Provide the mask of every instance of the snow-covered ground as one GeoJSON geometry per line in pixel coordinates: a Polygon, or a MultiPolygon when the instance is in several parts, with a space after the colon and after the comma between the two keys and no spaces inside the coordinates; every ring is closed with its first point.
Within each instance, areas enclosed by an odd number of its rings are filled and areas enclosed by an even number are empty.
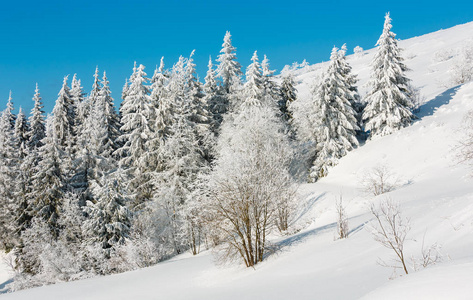
{"type": "MultiPolygon", "coordinates": [[[[273,239],[279,249],[254,269],[237,266],[216,266],[209,250],[194,257],[185,254],[152,267],[127,273],[38,288],[2,295],[2,299],[232,299],[466,299],[473,297],[473,198],[473,179],[467,175],[472,171],[467,165],[456,163],[456,145],[462,134],[461,121],[466,112],[473,108],[473,82],[457,87],[448,87],[450,76],[448,71],[453,63],[456,49],[473,37],[473,22],[400,42],[408,67],[413,70],[408,74],[426,100],[419,113],[420,119],[411,126],[392,135],[372,140],[344,157],[338,166],[331,170],[329,176],[314,184],[304,184],[299,190],[301,197],[299,224],[310,224],[303,231],[288,237],[273,239]],[[401,203],[402,213],[411,220],[411,227],[405,247],[407,257],[420,256],[423,239],[426,245],[437,243],[442,245],[443,261],[434,266],[391,280],[392,270],[377,264],[378,258],[389,260],[393,253],[373,240],[367,223],[373,218],[368,211],[369,203],[381,201],[386,196],[401,203]],[[359,187],[364,174],[381,165],[388,167],[396,179],[397,187],[394,191],[373,198],[359,187]],[[342,195],[349,216],[350,236],[344,240],[335,240],[335,200],[342,195]]],[[[350,56],[348,60],[359,77],[362,93],[369,76],[369,64],[374,51],[369,49],[361,59],[350,56]]],[[[308,85],[326,64],[317,64],[300,71],[297,80],[303,83],[298,87],[301,97],[308,97],[308,85]]],[[[8,277],[7,272],[0,268],[0,287],[8,277]]]]}

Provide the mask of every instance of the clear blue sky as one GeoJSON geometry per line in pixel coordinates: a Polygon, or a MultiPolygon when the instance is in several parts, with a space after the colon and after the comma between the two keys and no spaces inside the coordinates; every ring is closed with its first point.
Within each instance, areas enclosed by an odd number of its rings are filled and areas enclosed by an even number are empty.
{"type": "Polygon", "coordinates": [[[188,56],[192,50],[196,49],[195,60],[202,80],[205,75],[209,54],[215,59],[219,53],[225,31],[231,31],[239,62],[246,68],[255,49],[260,55],[267,54],[273,69],[279,71],[287,64],[305,59],[311,64],[329,59],[332,46],[347,43],[350,52],[357,44],[366,49],[372,48],[381,33],[385,12],[390,11],[393,22],[393,30],[401,40],[473,20],[473,0],[431,1],[337,1],[335,5],[330,1],[172,1],[120,1],[67,1],[41,1],[26,0],[22,1],[2,1],[0,16],[0,109],[4,108],[11,89],[15,107],[21,106],[30,112],[35,85],[38,81],[47,112],[51,112],[64,75],[77,73],[87,93],[90,89],[95,66],[107,71],[114,98],[119,101],[125,78],[130,76],[134,60],[145,65],[147,73],[151,75],[161,56],[165,57],[166,67],[171,67],[180,55],[188,56]]]}

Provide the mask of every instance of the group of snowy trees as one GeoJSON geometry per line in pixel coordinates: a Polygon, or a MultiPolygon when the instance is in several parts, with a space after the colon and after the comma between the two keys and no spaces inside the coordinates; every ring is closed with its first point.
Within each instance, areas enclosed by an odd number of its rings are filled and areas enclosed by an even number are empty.
{"type": "Polygon", "coordinates": [[[415,117],[412,113],[414,92],[405,73],[408,69],[404,64],[392,29],[391,20],[388,13],[385,18],[384,29],[377,43],[378,48],[372,63],[372,73],[369,85],[370,89],[364,99],[360,98],[356,85],[357,80],[345,58],[346,48],[344,44],[341,49],[333,48],[330,59],[329,67],[311,91],[312,99],[308,102],[295,102],[290,108],[294,117],[293,123],[297,129],[299,138],[304,141],[308,141],[314,144],[315,157],[309,176],[311,182],[327,175],[329,168],[337,164],[340,158],[359,145],[358,138],[364,131],[368,133],[370,137],[388,135],[401,128],[409,125],[415,117]]]}
{"type": "Polygon", "coordinates": [[[163,259],[189,250],[196,255],[202,247],[216,247],[225,259],[240,257],[249,267],[261,261],[267,249],[267,237],[274,228],[283,232],[288,229],[293,207],[294,181],[289,171],[293,148],[287,135],[288,121],[291,117],[287,107],[296,97],[293,79],[288,75],[280,86],[275,81],[266,56],[260,65],[256,51],[246,72],[245,81],[228,31],[215,70],[211,58],[204,85],[198,80],[192,53],[189,58],[180,57],[170,70],[165,70],[163,60],[150,79],[146,75],[144,66],[136,64],[122,91],[122,102],[117,112],[105,72],[100,81],[97,67],[91,91],[87,95],[75,74],[70,85],[66,76],[52,112],[46,119],[38,86],[33,98],[35,105],[28,120],[21,109],[15,116],[11,94],[0,120],[0,214],[1,248],[15,253],[17,274],[12,289],[118,272],[151,265],[163,259]]]}
{"type": "Polygon", "coordinates": [[[117,113],[105,71],[101,80],[97,67],[91,91],[87,95],[75,74],[70,85],[66,76],[52,112],[46,119],[38,86],[33,99],[35,104],[28,119],[21,110],[14,116],[11,94],[0,120],[0,239],[2,248],[15,254],[17,275],[13,289],[59,281],[64,281],[96,275],[114,273],[150,265],[187,250],[196,255],[202,247],[217,249],[220,259],[240,259],[249,267],[261,262],[268,248],[268,235],[274,230],[287,231],[293,215],[297,165],[301,165],[300,144],[311,145],[314,155],[309,173],[312,181],[327,175],[329,168],[348,152],[359,145],[358,138],[364,128],[372,135],[386,135],[410,123],[412,119],[409,88],[402,59],[387,15],[384,29],[373,64],[372,89],[362,102],[356,87],[357,80],[345,58],[346,47],[332,49],[330,64],[322,79],[313,89],[309,104],[301,105],[297,99],[294,79],[289,71],[276,79],[265,55],[261,63],[255,51],[245,74],[245,81],[228,31],[215,67],[210,59],[204,85],[198,80],[192,52],[188,59],[181,56],[171,69],[165,69],[163,59],[151,78],[145,73],[145,66],[136,64],[122,91],[122,101],[117,113]]]}

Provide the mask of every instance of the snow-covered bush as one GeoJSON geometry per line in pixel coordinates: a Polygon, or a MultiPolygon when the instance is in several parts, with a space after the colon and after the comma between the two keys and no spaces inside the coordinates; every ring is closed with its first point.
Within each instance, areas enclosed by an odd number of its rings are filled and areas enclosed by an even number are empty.
{"type": "Polygon", "coordinates": [[[364,173],[361,178],[360,183],[364,192],[371,194],[375,196],[389,192],[393,190],[397,187],[398,183],[398,179],[389,168],[388,166],[384,165],[379,165],[364,173]]]}
{"type": "Polygon", "coordinates": [[[464,44],[455,60],[453,65],[450,71],[451,73],[451,81],[453,85],[459,85],[471,81],[473,78],[473,42],[469,42],[464,44]]]}
{"type": "Polygon", "coordinates": [[[473,165],[473,109],[467,112],[462,121],[461,131],[463,134],[458,142],[457,147],[457,161],[460,163],[464,162],[470,164],[468,165],[473,165]]]}
{"type": "Polygon", "coordinates": [[[360,58],[364,55],[363,54],[364,49],[362,47],[358,46],[356,46],[353,51],[354,51],[354,54],[356,58],[360,58]]]}

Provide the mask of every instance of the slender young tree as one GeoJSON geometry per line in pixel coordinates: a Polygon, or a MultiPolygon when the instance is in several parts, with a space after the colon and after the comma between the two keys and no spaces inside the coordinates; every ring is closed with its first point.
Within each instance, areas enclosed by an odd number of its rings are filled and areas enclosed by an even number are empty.
{"type": "Polygon", "coordinates": [[[365,130],[370,132],[370,136],[380,135],[381,136],[390,134],[399,129],[410,125],[415,116],[410,112],[413,105],[411,92],[408,86],[410,80],[403,74],[409,69],[402,63],[403,59],[400,54],[401,50],[397,44],[396,36],[391,30],[392,26],[389,14],[388,12],[385,17],[385,21],[383,31],[376,45],[378,46],[377,51],[372,62],[372,74],[369,84],[371,88],[365,98],[366,106],[362,116],[365,126],[365,130]]]}

